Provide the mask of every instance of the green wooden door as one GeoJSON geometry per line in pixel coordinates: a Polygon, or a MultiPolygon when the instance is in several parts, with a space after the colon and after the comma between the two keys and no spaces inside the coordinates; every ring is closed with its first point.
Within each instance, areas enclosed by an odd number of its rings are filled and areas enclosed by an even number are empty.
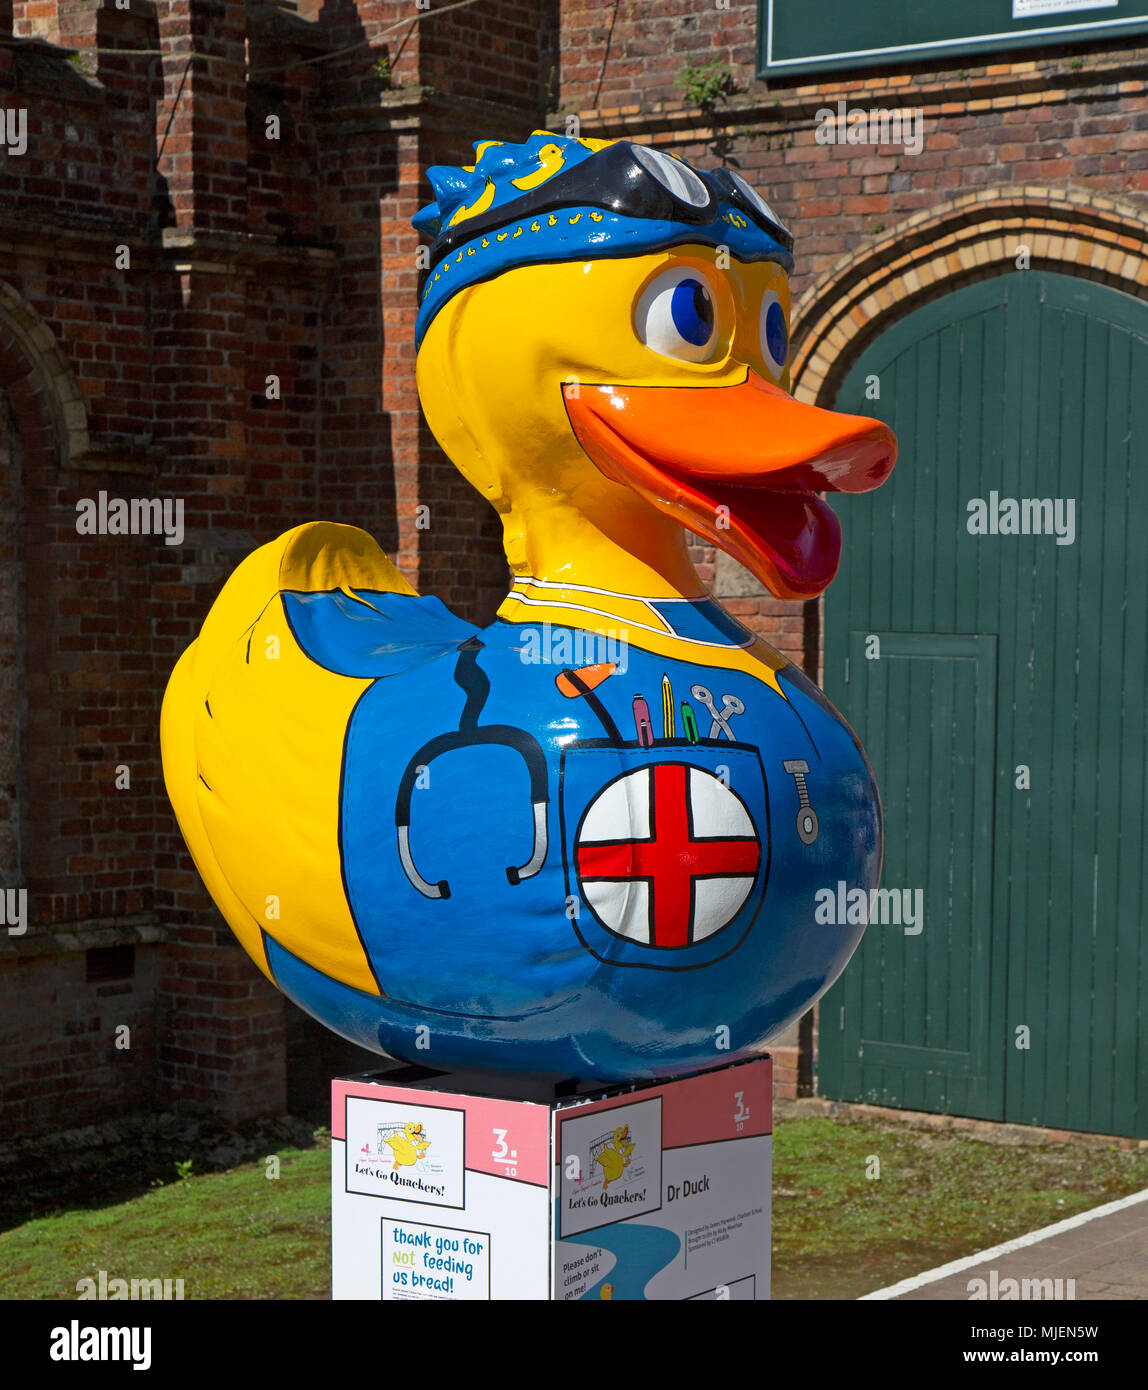
{"type": "Polygon", "coordinates": [[[900,438],[900,461],[888,485],[870,496],[834,499],[845,530],[842,569],[826,600],[825,688],[866,745],[887,815],[884,886],[922,891],[925,918],[919,935],[873,921],[854,960],[821,1006],[818,1090],[838,1098],[1096,1131],[1148,1136],[1148,913],[1145,678],[1148,622],[1148,305],[1089,281],[1028,270],[956,291],[897,322],[862,356],[842,387],[837,407],[889,420],[900,438]],[[1020,529],[1011,533],[1013,499],[1020,529]]]}

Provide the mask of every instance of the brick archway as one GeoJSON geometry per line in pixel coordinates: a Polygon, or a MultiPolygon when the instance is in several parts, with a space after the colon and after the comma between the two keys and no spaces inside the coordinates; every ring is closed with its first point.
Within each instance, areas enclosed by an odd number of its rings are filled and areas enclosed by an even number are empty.
{"type": "Polygon", "coordinates": [[[58,472],[89,450],[88,409],[52,331],[12,286],[0,280],[0,887],[25,886],[30,869],[26,856],[25,825],[28,813],[28,766],[29,678],[38,668],[45,638],[43,618],[28,633],[27,594],[46,592],[50,572],[41,548],[27,545],[52,503],[58,472]]]}
{"type": "Polygon", "coordinates": [[[1090,278],[1142,298],[1148,290],[1148,217],[1133,205],[1097,195],[1030,186],[979,190],[910,217],[871,245],[844,257],[802,296],[794,312],[793,394],[809,402],[830,406],[849,369],[866,346],[892,322],[927,302],[973,281],[1016,270],[1020,247],[1028,247],[1030,268],[1043,268],[1090,278]]]}
{"type": "Polygon", "coordinates": [[[23,836],[26,804],[25,734],[27,702],[25,639],[22,440],[8,395],[0,383],[0,888],[15,888],[24,884],[23,836]]]}
{"type": "Polygon", "coordinates": [[[53,334],[33,308],[12,286],[0,279],[0,390],[8,392],[28,467],[37,463],[42,449],[59,468],[88,453],[90,445],[87,405],[53,334]]]}

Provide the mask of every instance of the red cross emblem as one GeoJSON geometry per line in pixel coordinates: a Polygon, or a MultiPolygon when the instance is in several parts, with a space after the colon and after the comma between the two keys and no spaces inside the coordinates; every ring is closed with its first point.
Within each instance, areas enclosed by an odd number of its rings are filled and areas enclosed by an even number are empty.
{"type": "Polygon", "coordinates": [[[583,817],[575,845],[575,861],[584,898],[602,924],[619,936],[662,949],[688,946],[715,934],[734,920],[752,889],[762,854],[757,829],[743,801],[722,780],[702,768],[680,762],[663,762],[625,774],[602,789],[583,817]]]}

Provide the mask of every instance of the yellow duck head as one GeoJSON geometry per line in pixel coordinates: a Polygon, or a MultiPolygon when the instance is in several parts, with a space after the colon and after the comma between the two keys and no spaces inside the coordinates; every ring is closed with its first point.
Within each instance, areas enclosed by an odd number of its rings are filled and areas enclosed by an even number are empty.
{"type": "Polygon", "coordinates": [[[704,173],[665,153],[625,142],[580,141],[537,131],[525,145],[479,144],[474,167],[429,171],[438,199],[414,221],[436,234],[419,320],[418,387],[426,418],[446,454],[502,515],[506,554],[515,577],[607,586],[636,595],[698,597],[703,591],[688,557],[683,527],[724,548],[781,597],[802,598],[821,593],[836,571],[840,548],[839,523],[818,492],[868,490],[884,480],[895,460],[895,440],[884,424],[800,404],[788,394],[789,279],[792,238],[768,205],[734,172],[704,173]]]}

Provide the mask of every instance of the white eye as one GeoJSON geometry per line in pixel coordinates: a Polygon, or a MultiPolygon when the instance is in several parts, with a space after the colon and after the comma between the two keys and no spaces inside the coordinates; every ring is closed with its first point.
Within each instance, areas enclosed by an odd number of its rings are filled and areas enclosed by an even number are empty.
{"type": "Polygon", "coordinates": [[[664,272],[648,285],[638,301],[635,316],[637,331],[642,342],[662,355],[695,362],[707,361],[711,356],[717,335],[715,299],[711,288],[700,272],[692,269],[680,268],[664,272]]]}
{"type": "Polygon", "coordinates": [[[750,184],[736,171],[729,169],[728,173],[742,194],[753,207],[764,217],[788,233],[788,229],[780,218],[750,184]]]}
{"type": "Polygon", "coordinates": [[[634,156],[672,195],[696,207],[705,207],[709,201],[709,193],[699,177],[683,162],[658,150],[640,145],[631,145],[634,156]]]}
{"type": "Polygon", "coordinates": [[[760,343],[764,361],[779,379],[785,370],[788,357],[788,330],[784,309],[776,292],[769,290],[763,297],[760,315],[760,343]]]}

